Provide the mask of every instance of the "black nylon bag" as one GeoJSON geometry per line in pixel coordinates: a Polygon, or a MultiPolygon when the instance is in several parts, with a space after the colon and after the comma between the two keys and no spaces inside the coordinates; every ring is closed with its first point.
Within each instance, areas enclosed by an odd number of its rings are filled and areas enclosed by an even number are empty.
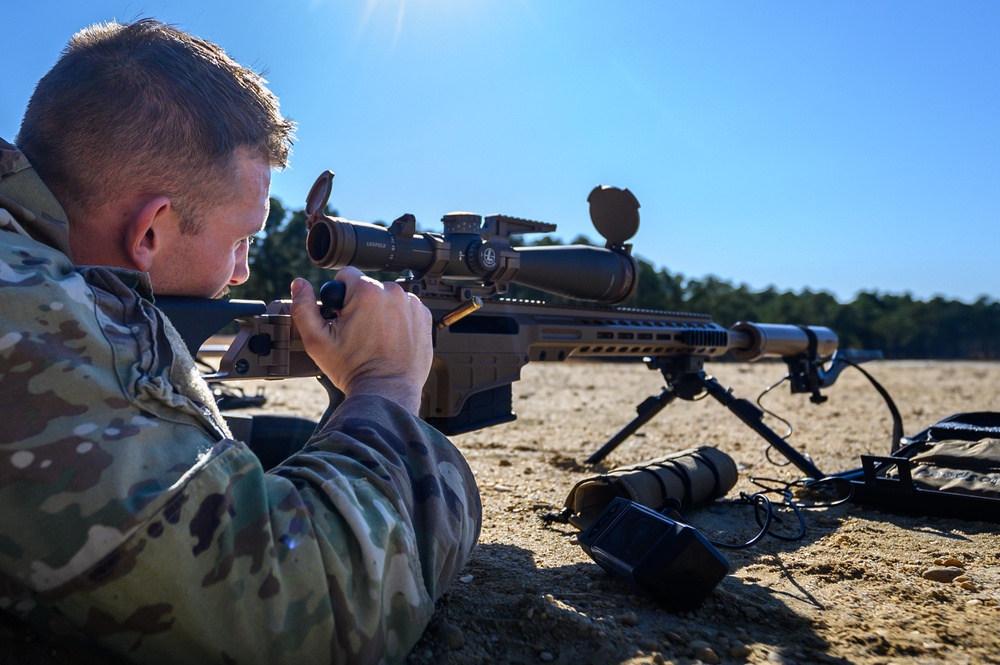
{"type": "Polygon", "coordinates": [[[969,412],[952,415],[932,425],[914,436],[904,439],[904,445],[890,456],[861,455],[862,465],[861,473],[850,477],[854,501],[893,512],[986,521],[1000,523],[1000,412],[969,412]]]}

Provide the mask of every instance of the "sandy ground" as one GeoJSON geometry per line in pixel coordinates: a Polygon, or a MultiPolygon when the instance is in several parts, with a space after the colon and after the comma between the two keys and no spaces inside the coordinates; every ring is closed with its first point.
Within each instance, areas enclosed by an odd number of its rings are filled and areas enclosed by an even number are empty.
{"type": "MultiPolygon", "coordinates": [[[[579,464],[634,415],[634,405],[663,388],[658,374],[640,365],[538,364],[527,366],[515,393],[518,422],[454,438],[472,464],[482,489],[485,517],[481,544],[461,581],[440,605],[438,621],[412,655],[412,663],[661,663],[787,663],[1000,662],[1000,534],[998,525],[954,519],[899,517],[850,504],[807,512],[807,536],[794,543],[767,537],[751,549],[724,552],[732,571],[697,611],[681,614],[667,612],[602,571],[577,545],[575,528],[546,528],[539,517],[561,506],[573,484],[594,472],[579,464]],[[923,577],[928,570],[949,565],[963,569],[966,580],[939,583],[923,577]]],[[[880,397],[858,372],[848,371],[828,393],[830,401],[818,406],[782,387],[764,397],[764,405],[791,421],[796,429],[789,441],[827,473],[857,467],[859,454],[888,452],[891,419],[880,397]]],[[[765,443],[714,400],[673,403],[605,460],[607,468],[644,461],[684,448],[710,444],[733,456],[740,468],[740,480],[728,497],[754,490],[750,477],[794,479],[802,475],[794,466],[776,467],[764,455],[765,443]]],[[[983,363],[878,363],[867,366],[895,398],[909,433],[958,411],[985,410],[1000,404],[1000,365],[983,363]]],[[[685,513],[685,519],[715,540],[746,540],[757,531],[750,508],[719,501],[713,506],[685,513]]],[[[751,399],[785,373],[783,364],[719,364],[709,367],[720,382],[751,399]]]]}
{"type": "MultiPolygon", "coordinates": [[[[663,389],[661,376],[640,364],[540,363],[528,365],[514,391],[518,421],[453,438],[474,469],[482,492],[484,521],[480,544],[459,580],[439,603],[434,621],[409,658],[411,665],[465,663],[1000,663],[1000,525],[958,519],[897,516],[851,503],[806,511],[806,535],[794,542],[767,537],[749,549],[723,551],[731,571],[697,610],[681,613],[669,612],[605,572],[577,545],[577,530],[568,525],[545,526],[541,516],[558,511],[575,482],[596,472],[582,462],[634,415],[637,403],[663,389]],[[936,582],[929,570],[958,567],[960,578],[936,582]]],[[[756,492],[751,477],[791,481],[804,475],[793,466],[777,466],[767,459],[765,442],[713,399],[674,403],[611,454],[600,469],[649,460],[685,448],[709,444],[734,457],[741,478],[726,499],[684,513],[684,519],[710,539],[746,541],[758,531],[751,508],[731,501],[741,491],[756,492]]],[[[827,473],[858,467],[860,454],[887,454],[891,419],[881,399],[860,373],[849,369],[827,393],[829,401],[819,406],[781,386],[764,397],[764,405],[795,425],[789,442],[827,473]]],[[[1000,403],[1000,363],[876,362],[865,365],[895,397],[909,435],[954,412],[996,409],[1000,403]]],[[[322,391],[311,379],[264,383],[268,411],[317,416],[326,404],[322,391]]],[[[751,400],[784,374],[784,364],[715,364],[708,367],[721,383],[751,400]]],[[[23,648],[7,627],[0,640],[23,648]]],[[[70,662],[55,651],[47,662],[70,662]]],[[[782,424],[767,419],[781,433],[782,424]]]]}

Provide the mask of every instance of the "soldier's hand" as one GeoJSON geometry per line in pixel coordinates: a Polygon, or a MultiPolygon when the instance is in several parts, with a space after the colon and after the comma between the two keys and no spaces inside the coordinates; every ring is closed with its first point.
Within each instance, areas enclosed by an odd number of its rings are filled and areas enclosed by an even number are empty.
{"type": "Polygon", "coordinates": [[[312,285],[305,279],[293,280],[291,314],[306,351],[324,374],[348,396],[363,394],[379,395],[396,401],[416,415],[419,410],[421,389],[428,375],[433,355],[431,330],[432,320],[429,310],[415,297],[392,282],[382,283],[365,276],[355,268],[347,267],[338,272],[336,279],[346,286],[344,304],[337,318],[330,320],[322,318],[312,285]]]}

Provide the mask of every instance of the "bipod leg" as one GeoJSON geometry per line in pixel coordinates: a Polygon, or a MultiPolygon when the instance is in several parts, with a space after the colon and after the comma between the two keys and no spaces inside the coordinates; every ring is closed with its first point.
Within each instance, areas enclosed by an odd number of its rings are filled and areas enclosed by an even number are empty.
{"type": "Polygon", "coordinates": [[[818,469],[807,457],[797,451],[775,432],[762,422],[764,412],[746,399],[735,397],[715,379],[702,373],[700,379],[708,393],[714,398],[725,406],[741,420],[755,431],[776,449],[811,478],[818,479],[824,478],[825,474],[818,469]]]}
{"type": "Polygon", "coordinates": [[[595,464],[601,461],[621,443],[650,420],[679,395],[669,386],[659,395],[649,397],[636,407],[637,416],[586,460],[586,464],[595,464]]]}

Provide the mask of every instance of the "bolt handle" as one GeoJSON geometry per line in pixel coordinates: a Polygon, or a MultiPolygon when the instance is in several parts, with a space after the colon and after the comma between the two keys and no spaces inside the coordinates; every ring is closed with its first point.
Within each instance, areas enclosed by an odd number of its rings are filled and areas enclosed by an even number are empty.
{"type": "Polygon", "coordinates": [[[346,291],[346,286],[343,282],[332,280],[323,284],[320,290],[321,315],[327,319],[333,319],[337,317],[337,311],[343,308],[346,291]]]}

